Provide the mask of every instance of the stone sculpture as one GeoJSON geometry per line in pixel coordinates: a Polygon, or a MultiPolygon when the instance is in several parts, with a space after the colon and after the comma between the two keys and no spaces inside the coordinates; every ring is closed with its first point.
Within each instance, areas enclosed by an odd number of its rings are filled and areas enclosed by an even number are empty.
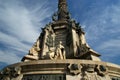
{"type": "Polygon", "coordinates": [[[29,55],[38,56],[39,55],[40,47],[39,49],[40,42],[38,38],[36,43],[35,41],[35,44],[33,46],[29,51],[29,55]]]}
{"type": "Polygon", "coordinates": [[[23,61],[38,60],[39,59],[40,47],[40,42],[39,37],[33,46],[29,51],[28,55],[25,55],[22,60],[23,61]]]}
{"type": "Polygon", "coordinates": [[[61,40],[58,45],[54,50],[54,48],[49,51],[49,55],[50,59],[54,60],[59,59],[63,59],[61,60],[66,59],[65,49],[64,46],[63,47],[61,40]]]}
{"type": "Polygon", "coordinates": [[[54,35],[53,31],[49,29],[48,32],[50,34],[47,35],[46,44],[46,46],[47,44],[49,51],[51,47],[54,47],[54,35]]]}
{"type": "Polygon", "coordinates": [[[64,45],[63,47],[61,40],[56,48],[55,52],[56,56],[56,59],[66,59],[65,50],[64,45]]]}
{"type": "Polygon", "coordinates": [[[4,69],[2,69],[4,70],[0,72],[0,80],[13,80],[17,78],[17,76],[18,78],[21,73],[21,67],[8,67],[4,69]]]}
{"type": "Polygon", "coordinates": [[[8,66],[1,71],[0,74],[0,80],[112,80],[118,80],[120,75],[120,67],[116,65],[100,61],[99,57],[100,55],[89,47],[85,39],[85,33],[81,27],[79,23],[74,20],[70,18],[69,13],[67,9],[67,5],[66,0],[59,0],[58,7],[58,12],[54,14],[52,18],[53,20],[53,22],[51,22],[48,24],[43,28],[42,27],[42,32],[37,40],[29,51],[28,55],[25,55],[23,59],[21,60],[24,62],[22,62],[8,66]]]}

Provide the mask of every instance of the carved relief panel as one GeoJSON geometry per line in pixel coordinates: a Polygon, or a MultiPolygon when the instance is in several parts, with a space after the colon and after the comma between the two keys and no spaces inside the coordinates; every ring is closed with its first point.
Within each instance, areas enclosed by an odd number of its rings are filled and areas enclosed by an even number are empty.
{"type": "Polygon", "coordinates": [[[22,80],[66,80],[66,75],[62,74],[44,74],[40,75],[25,75],[22,80]]]}

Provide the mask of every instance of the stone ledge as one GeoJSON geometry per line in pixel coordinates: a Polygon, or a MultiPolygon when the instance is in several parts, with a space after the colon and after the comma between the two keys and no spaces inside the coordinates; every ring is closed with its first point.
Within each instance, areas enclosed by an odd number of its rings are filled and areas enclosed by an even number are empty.
{"type": "MultiPolygon", "coordinates": [[[[6,72],[6,69],[9,73],[9,70],[11,75],[11,76],[15,77],[14,75],[21,75],[25,76],[23,75],[44,74],[65,74],[70,76],[74,75],[73,74],[77,76],[79,73],[79,75],[84,73],[85,71],[86,75],[87,75],[87,74],[91,76],[94,75],[94,76],[96,75],[104,78],[104,76],[110,76],[111,78],[114,77],[118,77],[120,76],[119,72],[120,74],[120,66],[115,64],[105,62],[97,61],[86,60],[72,59],[67,59],[65,60],[37,60],[26,62],[22,62],[7,66],[7,67],[3,69],[3,72],[6,72]],[[16,72],[12,75],[13,73],[10,72],[16,72]]],[[[107,78],[107,79],[104,80],[111,80],[107,78]]],[[[4,75],[3,73],[2,75],[4,75]]],[[[69,80],[68,78],[67,80],[69,80]]]]}
{"type": "Polygon", "coordinates": [[[120,69],[120,66],[115,64],[106,62],[98,61],[85,60],[73,59],[68,59],[64,60],[37,60],[26,62],[22,62],[11,65],[8,66],[15,66],[20,65],[18,66],[28,65],[41,64],[55,64],[60,63],[58,64],[66,63],[64,64],[70,63],[74,63],[87,64],[95,64],[102,65],[111,66],[109,67],[113,66],[112,67],[120,69]]]}
{"type": "MultiPolygon", "coordinates": [[[[8,66],[8,67],[21,66],[19,67],[23,66],[21,67],[26,66],[30,65],[29,66],[39,65],[37,66],[46,65],[49,67],[49,65],[61,65],[75,64],[89,64],[102,65],[107,66],[107,67],[110,73],[112,70],[112,74],[114,70],[115,73],[120,73],[120,66],[115,64],[105,62],[97,61],[85,60],[73,59],[75,60],[71,59],[67,59],[65,60],[38,60],[26,62],[22,62],[18,63],[8,66]]],[[[56,66],[53,68],[58,67],[56,66]]]]}

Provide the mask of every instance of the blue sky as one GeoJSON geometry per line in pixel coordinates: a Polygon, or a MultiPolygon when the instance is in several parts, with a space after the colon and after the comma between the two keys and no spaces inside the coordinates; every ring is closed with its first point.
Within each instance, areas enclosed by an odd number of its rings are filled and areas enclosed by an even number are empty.
{"type": "MultiPolygon", "coordinates": [[[[57,0],[0,0],[0,68],[1,68],[7,65],[19,62],[25,54],[27,54],[29,49],[30,49],[38,37],[41,31],[41,28],[45,26],[48,23],[52,21],[51,18],[52,14],[57,11],[57,0]]],[[[67,0],[68,2],[69,10],[71,14],[71,17],[81,24],[81,25],[84,29],[86,33],[86,38],[89,45],[96,51],[102,55],[101,59],[106,62],[111,62],[120,65],[120,21],[120,0],[71,0],[67,0]]]]}

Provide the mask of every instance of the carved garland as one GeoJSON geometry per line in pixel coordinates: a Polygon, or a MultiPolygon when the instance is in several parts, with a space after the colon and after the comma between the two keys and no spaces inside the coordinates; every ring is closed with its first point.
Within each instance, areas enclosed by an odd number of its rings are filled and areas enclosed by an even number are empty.
{"type": "Polygon", "coordinates": [[[99,78],[106,76],[107,74],[107,67],[103,65],[87,64],[78,64],[74,63],[76,64],[69,64],[68,69],[69,69],[69,73],[73,75],[76,75],[81,74],[83,80],[88,80],[90,78],[91,79],[95,79],[93,78],[98,79],[102,80],[99,78]]]}
{"type": "Polygon", "coordinates": [[[68,67],[70,73],[74,75],[78,75],[81,71],[82,66],[79,64],[70,64],[68,67]]]}
{"type": "Polygon", "coordinates": [[[12,80],[10,79],[14,78],[18,77],[21,73],[21,67],[8,67],[4,69],[0,72],[0,80],[12,80]]]}

